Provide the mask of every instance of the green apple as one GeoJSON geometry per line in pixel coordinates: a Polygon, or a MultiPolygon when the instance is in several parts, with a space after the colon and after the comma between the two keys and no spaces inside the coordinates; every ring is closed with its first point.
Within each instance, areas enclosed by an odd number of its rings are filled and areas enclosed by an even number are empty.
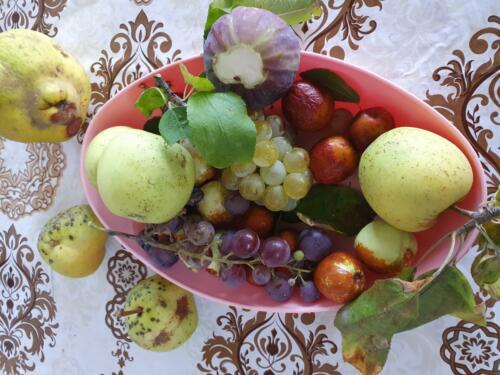
{"type": "Polygon", "coordinates": [[[87,276],[95,272],[101,263],[105,253],[105,243],[108,238],[108,234],[89,225],[89,223],[98,226],[102,226],[96,216],[88,205],[79,205],[58,214],[48,221],[43,227],[38,239],[38,249],[43,260],[48,263],[53,270],[65,276],[77,278],[87,276]]]}
{"type": "Polygon", "coordinates": [[[358,234],[355,239],[355,251],[359,258],[371,269],[380,273],[388,273],[401,271],[403,267],[411,265],[418,249],[418,245],[414,234],[400,230],[380,220],[375,220],[364,227],[358,234]]]}
{"type": "Polygon", "coordinates": [[[430,228],[435,222],[439,214],[461,199],[470,191],[473,180],[473,174],[471,166],[465,155],[453,143],[438,135],[422,129],[410,127],[399,127],[383,134],[370,145],[362,155],[359,166],[359,179],[362,192],[370,205],[381,218],[396,228],[410,232],[418,232],[430,228]]]}
{"type": "Polygon", "coordinates": [[[159,352],[169,351],[178,347],[189,339],[197,327],[198,323],[198,316],[196,306],[192,294],[160,277],[158,274],[140,282],[129,292],[121,315],[126,316],[126,322],[129,337],[138,345],[148,350],[159,352]]]}
{"type": "Polygon", "coordinates": [[[177,215],[188,201],[194,187],[195,175],[193,159],[187,150],[179,144],[167,145],[162,137],[145,131],[128,131],[113,138],[106,147],[98,161],[97,172],[97,188],[104,203],[110,211],[116,215],[128,218],[142,223],[162,223],[168,221],[177,215]]]}
{"type": "Polygon", "coordinates": [[[98,162],[108,144],[117,136],[127,131],[139,131],[139,130],[125,126],[115,126],[104,130],[93,138],[86,151],[84,163],[86,175],[90,183],[95,187],[97,187],[97,168],[98,162]]]}

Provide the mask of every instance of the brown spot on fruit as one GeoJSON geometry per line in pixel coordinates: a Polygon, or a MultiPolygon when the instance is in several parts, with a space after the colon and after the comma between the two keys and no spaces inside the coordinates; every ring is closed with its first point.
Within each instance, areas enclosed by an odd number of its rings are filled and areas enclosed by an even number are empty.
{"type": "Polygon", "coordinates": [[[167,306],[167,304],[165,300],[161,299],[159,301],[159,305],[164,308],[168,307],[167,306]]]}
{"type": "Polygon", "coordinates": [[[189,306],[189,302],[187,296],[183,296],[177,300],[176,312],[175,313],[179,318],[182,321],[190,313],[189,306]]]}
{"type": "Polygon", "coordinates": [[[159,346],[164,344],[168,342],[172,336],[170,332],[165,331],[161,331],[155,338],[153,344],[153,346],[159,346]]]}

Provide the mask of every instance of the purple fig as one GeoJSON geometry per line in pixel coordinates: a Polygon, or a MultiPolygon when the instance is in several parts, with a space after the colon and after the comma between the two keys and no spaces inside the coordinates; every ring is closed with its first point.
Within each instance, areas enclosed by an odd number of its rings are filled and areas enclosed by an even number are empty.
{"type": "Polygon", "coordinates": [[[300,43],[298,38],[290,27],[279,17],[273,13],[263,9],[247,7],[237,7],[230,13],[219,18],[212,27],[205,41],[204,48],[204,60],[207,77],[213,82],[218,91],[234,91],[242,97],[250,108],[257,109],[271,104],[283,95],[291,86],[296,75],[300,60],[300,43]]]}

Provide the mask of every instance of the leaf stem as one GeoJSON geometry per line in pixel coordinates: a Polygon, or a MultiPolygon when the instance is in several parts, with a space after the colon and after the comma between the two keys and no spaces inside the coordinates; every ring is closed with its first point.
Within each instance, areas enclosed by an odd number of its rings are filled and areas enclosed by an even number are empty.
{"type": "Polygon", "coordinates": [[[442,237],[428,249],[422,256],[417,263],[417,266],[421,264],[425,260],[429,254],[433,251],[446,240],[450,237],[454,235],[461,235],[467,233],[478,225],[483,224],[499,216],[500,216],[500,206],[495,207],[486,207],[482,210],[478,212],[472,212],[471,215],[471,220],[470,220],[460,227],[448,233],[442,237]]]}
{"type": "Polygon", "coordinates": [[[185,102],[175,93],[174,93],[169,84],[165,81],[161,75],[158,74],[154,76],[156,86],[162,90],[164,91],[164,92],[167,96],[170,102],[174,103],[175,105],[184,107],[186,106],[186,102],[185,102]]]}

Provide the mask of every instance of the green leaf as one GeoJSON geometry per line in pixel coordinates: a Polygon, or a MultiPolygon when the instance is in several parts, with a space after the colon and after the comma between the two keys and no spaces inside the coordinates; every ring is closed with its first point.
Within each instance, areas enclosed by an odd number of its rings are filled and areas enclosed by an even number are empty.
{"type": "Polygon", "coordinates": [[[243,6],[260,8],[268,10],[274,13],[280,17],[286,22],[291,25],[295,25],[310,20],[311,18],[320,16],[322,11],[320,0],[215,0],[210,4],[205,29],[205,39],[213,25],[219,18],[228,13],[237,6],[243,6]]]}
{"type": "Polygon", "coordinates": [[[256,129],[254,123],[247,114],[247,108],[241,97],[234,93],[211,93],[201,92],[189,97],[187,108],[187,117],[189,122],[190,132],[189,139],[201,156],[212,166],[218,168],[225,168],[234,163],[248,161],[253,157],[256,141],[256,129]]]}
{"type": "Polygon", "coordinates": [[[153,87],[154,88],[149,88],[143,91],[139,98],[135,104],[136,109],[137,108],[147,117],[151,116],[152,112],[157,109],[162,109],[167,104],[168,100],[164,93],[159,88],[153,87]]]}
{"type": "Polygon", "coordinates": [[[375,216],[375,212],[371,209],[361,193],[353,189],[344,186],[326,185],[314,185],[306,197],[301,200],[295,211],[300,219],[308,225],[318,226],[351,236],[355,235],[367,224],[372,221],[375,216]]]}
{"type": "Polygon", "coordinates": [[[407,267],[403,267],[398,276],[401,280],[408,281],[413,281],[415,277],[416,272],[416,268],[414,267],[405,266],[407,267]]]}
{"type": "Polygon", "coordinates": [[[360,99],[358,93],[352,88],[339,76],[335,73],[327,69],[318,68],[300,73],[302,78],[326,89],[330,92],[335,100],[340,101],[359,103],[360,99]]]}
{"type": "Polygon", "coordinates": [[[218,7],[219,6],[214,4],[218,1],[214,1],[209,7],[207,18],[205,23],[204,32],[204,40],[207,37],[209,32],[213,25],[219,18],[228,13],[228,11],[218,7]]]}
{"type": "Polygon", "coordinates": [[[187,85],[191,85],[197,92],[210,92],[215,91],[215,87],[211,81],[206,78],[195,76],[189,72],[185,65],[181,63],[180,68],[181,73],[187,85]]]}
{"type": "Polygon", "coordinates": [[[352,364],[363,374],[378,374],[382,369],[387,359],[393,335],[397,333],[413,329],[448,314],[482,325],[486,324],[480,306],[475,305],[473,292],[465,277],[457,268],[448,266],[432,281],[422,280],[408,282],[397,279],[377,280],[373,286],[352,302],[340,309],[336,316],[334,323],[341,333],[344,360],[352,364]]]}
{"type": "Polygon", "coordinates": [[[182,139],[188,138],[189,130],[187,116],[187,107],[175,107],[168,110],[161,118],[159,125],[159,130],[160,134],[170,146],[175,143],[182,139]]]}

